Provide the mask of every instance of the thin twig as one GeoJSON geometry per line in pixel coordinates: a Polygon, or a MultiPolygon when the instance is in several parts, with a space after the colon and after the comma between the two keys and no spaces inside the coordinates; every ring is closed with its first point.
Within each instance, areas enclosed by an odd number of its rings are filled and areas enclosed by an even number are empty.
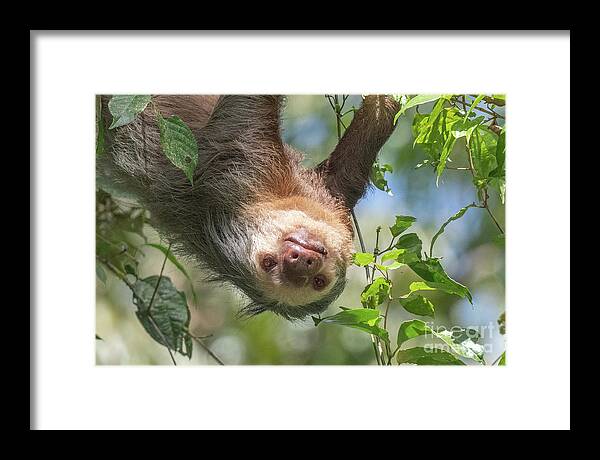
{"type": "Polygon", "coordinates": [[[501,359],[505,352],[504,352],[498,356],[494,361],[494,362],[491,363],[491,366],[493,366],[501,359]]]}
{"type": "MultiPolygon", "coordinates": [[[[379,254],[379,239],[381,230],[381,226],[378,226],[376,230],[376,241],[373,253],[374,255],[374,264],[377,262],[377,258],[379,254]]],[[[381,345],[381,342],[377,336],[377,344],[381,354],[381,362],[384,363],[383,348],[381,345]]],[[[374,279],[375,271],[376,267],[373,264],[373,269],[371,275],[370,282],[373,283],[374,279]]],[[[385,352],[389,355],[389,346],[387,342],[385,342],[385,352]]],[[[382,275],[389,281],[387,274],[382,275]]],[[[385,324],[384,329],[386,329],[385,324]]],[[[384,322],[385,323],[385,319],[384,322]]]]}
{"type": "Polygon", "coordinates": [[[337,95],[334,96],[335,102],[336,123],[338,142],[341,138],[341,128],[340,109],[337,95]]]}
{"type": "Polygon", "coordinates": [[[489,196],[487,189],[486,187],[484,190],[484,196],[482,205],[487,211],[493,221],[501,233],[502,234],[504,234],[504,231],[491,211],[488,204],[489,196]]]}
{"type": "MultiPolygon", "coordinates": [[[[160,336],[164,343],[164,344],[168,351],[171,359],[174,365],[177,366],[176,362],[167,340],[152,315],[150,310],[154,300],[157,289],[161,279],[166,261],[166,256],[165,256],[158,281],[152,296],[149,307],[144,312],[160,336]]],[[[137,294],[133,286],[119,270],[108,261],[97,256],[98,259],[125,284],[132,292],[132,293],[138,300],[143,301],[137,294]]],[[[169,245],[169,251],[171,246],[169,245]]]]}
{"type": "Polygon", "coordinates": [[[387,329],[387,317],[391,301],[391,299],[388,299],[385,312],[384,315],[384,329],[387,329]]]}
{"type": "Polygon", "coordinates": [[[493,221],[501,233],[502,234],[504,235],[505,233],[503,229],[498,222],[489,208],[490,207],[486,204],[484,207],[487,211],[493,221]]]}
{"type": "Polygon", "coordinates": [[[378,256],[379,254],[380,256],[393,249],[394,249],[394,245],[396,238],[397,237],[393,236],[390,243],[387,248],[378,252],[378,256]]]}
{"type": "MultiPolygon", "coordinates": [[[[372,334],[371,333],[371,338],[378,365],[381,365],[382,363],[379,350],[381,347],[379,338],[372,334]]],[[[352,209],[351,212],[361,247],[362,252],[366,252],[366,249],[358,221],[352,209]]],[[[368,266],[365,266],[366,277],[367,283],[372,283],[372,279],[370,279],[369,271],[368,266]]]]}
{"type": "MultiPolygon", "coordinates": [[[[341,107],[339,104],[338,96],[334,94],[333,98],[335,102],[335,106],[331,100],[331,96],[326,96],[335,113],[336,119],[336,127],[338,142],[341,140],[341,125],[343,124],[341,118],[341,111],[346,101],[348,96],[342,96],[343,99],[341,107]]],[[[359,224],[353,209],[350,210],[359,240],[362,252],[366,252],[366,247],[362,235],[359,224]]],[[[378,365],[382,365],[380,354],[381,347],[379,338],[372,334],[371,333],[371,338],[374,351],[378,365]]],[[[365,266],[365,270],[367,283],[373,282],[369,280],[369,270],[367,266],[365,266]]]]}
{"type": "Polygon", "coordinates": [[[99,233],[96,234],[97,238],[98,237],[108,244],[114,247],[120,251],[118,255],[124,255],[128,257],[134,261],[134,262],[138,262],[137,261],[132,255],[128,253],[128,246],[124,247],[126,248],[120,247],[115,243],[109,240],[99,233]]]}
{"type": "Polygon", "coordinates": [[[102,258],[98,256],[96,256],[98,260],[104,264],[113,274],[123,282],[133,291],[133,285],[126,279],[126,275],[121,272],[107,260],[102,258]]]}
{"type": "MultiPolygon", "coordinates": [[[[499,118],[504,119],[505,117],[492,110],[485,109],[481,107],[475,107],[474,109],[492,116],[495,118],[499,118]]],[[[452,97],[451,100],[457,103],[462,104],[466,111],[466,105],[464,101],[462,101],[456,97],[452,97]]],[[[463,98],[464,100],[464,96],[463,94],[463,98]]]]}
{"type": "Polygon", "coordinates": [[[391,365],[391,362],[396,353],[399,351],[400,347],[397,347],[391,354],[389,357],[388,361],[388,365],[391,365]]]}
{"type": "MultiPolygon", "coordinates": [[[[384,330],[387,330],[387,322],[388,314],[391,302],[391,299],[388,298],[386,307],[384,315],[384,322],[383,326],[384,330]]],[[[388,365],[390,361],[391,360],[390,355],[391,352],[389,343],[385,341],[386,353],[388,357],[388,365]]]]}
{"type": "Polygon", "coordinates": [[[201,339],[203,339],[201,337],[197,337],[193,335],[188,333],[188,335],[198,343],[215,361],[219,364],[224,366],[225,365],[223,361],[218,357],[214,353],[201,339]]]}
{"type": "MultiPolygon", "coordinates": [[[[493,214],[489,208],[488,201],[489,195],[486,188],[484,190],[484,196],[482,200],[482,205],[477,207],[481,207],[485,208],[495,224],[501,233],[504,234],[504,231],[493,214]]],[[[471,173],[472,177],[475,178],[474,165],[471,150],[468,144],[466,144],[466,151],[468,155],[469,164],[469,168],[468,168],[471,173]]]]}
{"type": "Polygon", "coordinates": [[[148,311],[147,316],[149,320],[153,325],[163,341],[165,346],[167,349],[171,359],[174,365],[177,366],[174,356],[171,350],[168,342],[166,338],[160,329],[158,325],[152,315],[148,311]]]}
{"type": "MultiPolygon", "coordinates": [[[[353,221],[357,234],[359,241],[360,246],[363,253],[366,253],[366,248],[362,235],[358,221],[354,212],[354,210],[351,210],[351,214],[353,219],[353,221]]],[[[365,267],[365,270],[367,278],[367,282],[369,282],[369,272],[368,267],[365,267]]]]}
{"type": "Polygon", "coordinates": [[[154,290],[148,307],[146,311],[147,311],[149,315],[151,312],[151,308],[153,304],[155,297],[157,291],[161,280],[168,256],[172,243],[169,243],[169,245],[167,249],[167,253],[165,255],[158,279],[154,290]]]}
{"type": "Polygon", "coordinates": [[[168,351],[172,361],[175,366],[177,365],[172,352],[170,348],[169,343],[152,316],[151,310],[160,282],[162,278],[167,259],[169,254],[172,243],[170,242],[165,255],[158,279],[154,290],[149,304],[145,312],[148,316],[148,318],[152,323],[161,337],[164,342],[164,344],[168,351]]]}
{"type": "MultiPolygon", "coordinates": [[[[373,252],[374,258],[374,263],[378,262],[377,261],[377,258],[379,254],[379,246],[378,248],[379,242],[379,238],[381,230],[381,226],[378,226],[376,230],[376,240],[375,247],[373,252]]],[[[371,275],[371,282],[375,281],[374,280],[375,269],[375,265],[373,265],[373,269],[371,275]]]]}
{"type": "MultiPolygon", "coordinates": [[[[505,106],[505,101],[500,99],[494,98],[495,97],[484,96],[483,99],[485,102],[499,106],[505,106]]],[[[478,96],[470,95],[472,97],[476,97],[478,96]]]]}

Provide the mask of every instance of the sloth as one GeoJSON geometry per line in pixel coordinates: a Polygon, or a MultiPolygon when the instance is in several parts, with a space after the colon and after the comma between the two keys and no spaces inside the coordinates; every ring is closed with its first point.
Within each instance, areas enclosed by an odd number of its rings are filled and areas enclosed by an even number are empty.
{"type": "MultiPolygon", "coordinates": [[[[380,149],[394,130],[393,119],[399,108],[393,97],[378,95],[365,96],[352,121],[330,156],[314,168],[302,167],[303,154],[281,140],[280,125],[283,97],[272,95],[241,95],[207,96],[166,95],[153,97],[154,106],[164,116],[177,115],[191,128],[200,150],[192,184],[181,170],[172,165],[161,150],[159,132],[152,109],[148,108],[130,123],[105,133],[106,154],[98,160],[98,168],[116,184],[134,193],[142,206],[149,210],[153,225],[170,241],[177,252],[189,257],[207,271],[209,280],[228,283],[238,288],[250,300],[241,313],[252,315],[270,311],[292,321],[323,312],[343,291],[353,248],[352,209],[366,191],[372,166],[380,149]]],[[[109,119],[108,96],[101,97],[104,118],[109,119]]]]}

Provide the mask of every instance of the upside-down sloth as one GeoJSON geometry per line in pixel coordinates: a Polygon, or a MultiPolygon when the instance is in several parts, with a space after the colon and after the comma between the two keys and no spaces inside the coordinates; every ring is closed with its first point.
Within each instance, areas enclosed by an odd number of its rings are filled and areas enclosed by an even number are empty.
{"type": "MultiPolygon", "coordinates": [[[[399,108],[393,97],[374,95],[366,96],[348,128],[329,158],[313,169],[307,169],[300,164],[304,155],[282,141],[280,131],[281,96],[259,95],[192,96],[171,95],[153,97],[154,103],[163,116],[177,115],[191,128],[200,150],[192,184],[181,170],[172,165],[161,150],[159,132],[152,110],[148,108],[131,123],[109,131],[106,135],[107,153],[97,166],[113,180],[133,191],[142,205],[150,211],[153,223],[178,251],[191,256],[211,274],[210,279],[232,283],[252,301],[242,310],[250,315],[270,311],[289,319],[297,319],[322,312],[344,291],[346,267],[350,264],[353,247],[353,232],[350,212],[366,190],[372,165],[379,150],[394,131],[393,119],[399,108]]],[[[102,96],[102,110],[108,118],[107,97],[102,96]]]]}

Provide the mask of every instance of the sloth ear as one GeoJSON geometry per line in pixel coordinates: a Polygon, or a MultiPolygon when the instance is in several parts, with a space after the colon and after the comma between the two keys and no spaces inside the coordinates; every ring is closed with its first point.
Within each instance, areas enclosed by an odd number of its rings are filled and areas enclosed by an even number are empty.
{"type": "Polygon", "coordinates": [[[241,141],[247,144],[263,144],[268,142],[280,147],[282,143],[280,133],[280,113],[283,96],[271,95],[226,95],[219,98],[207,125],[212,137],[218,137],[217,141],[223,142],[230,141],[241,141]]]}
{"type": "Polygon", "coordinates": [[[352,209],[364,193],[368,184],[372,166],[380,149],[391,135],[395,127],[393,118],[399,109],[399,105],[392,96],[378,95],[369,95],[364,98],[361,108],[356,112],[352,121],[329,158],[324,161],[315,168],[323,177],[328,190],[335,196],[341,199],[348,208],[352,209]]]}

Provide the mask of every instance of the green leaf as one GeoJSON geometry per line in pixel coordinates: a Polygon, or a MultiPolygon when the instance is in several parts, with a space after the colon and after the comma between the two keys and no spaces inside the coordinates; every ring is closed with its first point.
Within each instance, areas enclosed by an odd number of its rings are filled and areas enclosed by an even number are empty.
{"type": "Polygon", "coordinates": [[[467,120],[469,116],[478,105],[485,96],[484,94],[479,94],[473,102],[469,110],[465,116],[465,120],[467,120]]]}
{"type": "Polygon", "coordinates": [[[459,139],[465,137],[468,144],[471,135],[476,128],[484,121],[485,117],[481,116],[473,119],[462,119],[458,120],[451,125],[450,129],[452,134],[454,138],[459,139]]]}
{"type": "Polygon", "coordinates": [[[386,330],[385,330],[377,326],[381,318],[378,310],[372,309],[352,309],[348,310],[345,310],[335,315],[321,319],[313,318],[316,326],[322,323],[327,323],[340,325],[360,330],[376,336],[389,343],[389,336],[386,330]]]}
{"type": "Polygon", "coordinates": [[[505,132],[504,128],[498,136],[496,151],[495,156],[496,154],[497,167],[489,173],[490,178],[490,185],[498,191],[502,204],[505,204],[506,185],[505,178],[505,153],[506,145],[505,132]]]}
{"type": "Polygon", "coordinates": [[[403,306],[404,309],[411,313],[416,315],[434,317],[435,313],[434,305],[426,298],[420,295],[412,295],[407,298],[399,299],[399,303],[403,306]]]}
{"type": "Polygon", "coordinates": [[[404,249],[391,249],[391,250],[387,252],[382,256],[381,261],[384,262],[391,260],[394,260],[398,257],[404,254],[407,251],[404,249]]]}
{"type": "Polygon", "coordinates": [[[433,248],[436,241],[439,236],[444,232],[447,225],[452,222],[462,217],[466,212],[470,208],[478,206],[474,203],[472,203],[462,208],[445,222],[444,223],[437,232],[432,239],[430,246],[430,257],[434,256],[433,255],[433,248]]]}
{"type": "Polygon", "coordinates": [[[445,272],[438,259],[433,259],[423,260],[407,264],[418,275],[426,281],[429,286],[432,286],[451,294],[457,295],[463,298],[467,298],[471,304],[472,302],[472,296],[470,292],[466,287],[450,278],[445,272]]]}
{"type": "Polygon", "coordinates": [[[396,216],[396,221],[394,225],[390,227],[390,231],[393,237],[397,237],[412,225],[417,219],[411,216],[396,216]]]}
{"type": "MultiPolygon", "coordinates": [[[[485,350],[483,346],[476,343],[476,341],[470,336],[469,331],[463,329],[459,331],[455,330],[451,331],[446,330],[440,331],[433,331],[433,334],[447,344],[453,352],[462,357],[471,359],[479,363],[484,364],[483,358],[485,350]]],[[[480,334],[476,334],[477,340],[480,334]]]]}
{"type": "Polygon", "coordinates": [[[434,348],[432,349],[427,349],[419,347],[398,351],[396,357],[398,364],[434,365],[466,365],[453,355],[443,350],[434,348]]]}
{"type": "Polygon", "coordinates": [[[136,315],[144,328],[155,341],[191,359],[193,348],[190,341],[186,340],[190,319],[190,314],[184,293],[177,290],[168,277],[162,276],[156,290],[159,276],[151,276],[145,279],[137,280],[133,287],[133,300],[137,308],[136,315]],[[153,304],[149,312],[151,300],[153,304]],[[152,300],[156,288],[153,302],[152,300]]]}
{"type": "Polygon", "coordinates": [[[409,234],[402,235],[397,241],[394,246],[397,249],[403,249],[404,253],[398,255],[396,258],[397,261],[407,264],[411,262],[415,262],[421,259],[422,255],[422,242],[418,236],[414,233],[407,233],[409,234]]]}
{"type": "Polygon", "coordinates": [[[113,239],[103,238],[101,234],[97,232],[96,247],[96,253],[102,261],[109,262],[122,272],[125,272],[125,265],[137,264],[137,260],[135,258],[135,248],[122,241],[118,240],[114,234],[112,235],[113,239]]]}
{"type": "Polygon", "coordinates": [[[492,178],[489,183],[493,187],[498,191],[501,202],[504,206],[506,199],[506,183],[505,179],[501,178],[492,178]]]}
{"type": "Polygon", "coordinates": [[[434,106],[432,110],[428,116],[428,123],[430,126],[437,120],[439,115],[441,114],[444,107],[444,105],[447,99],[447,97],[443,97],[438,100],[438,101],[434,106]]]}
{"type": "Polygon", "coordinates": [[[190,284],[193,296],[195,301],[197,301],[197,297],[194,288],[193,283],[191,278],[183,266],[176,258],[173,253],[163,246],[159,244],[148,243],[143,246],[149,246],[154,248],[158,250],[163,253],[174,266],[186,277],[190,284]]]}
{"type": "MultiPolygon", "coordinates": [[[[438,161],[436,168],[436,185],[439,185],[439,180],[446,166],[446,163],[453,149],[457,139],[466,136],[468,141],[472,132],[484,119],[484,117],[478,117],[472,120],[468,120],[468,115],[461,119],[456,109],[449,110],[444,113],[443,123],[438,124],[435,132],[436,136],[434,138],[441,147],[438,154],[436,149],[435,156],[438,161]]],[[[429,123],[433,130],[435,127],[430,119],[429,123]]]]}
{"type": "Polygon", "coordinates": [[[103,267],[97,261],[96,266],[96,273],[97,277],[101,280],[103,284],[106,284],[106,280],[107,278],[106,273],[103,267]]]}
{"type": "Polygon", "coordinates": [[[391,165],[388,164],[380,165],[377,162],[373,164],[371,172],[371,180],[374,186],[379,189],[387,193],[388,195],[393,196],[392,192],[385,177],[386,172],[392,173],[393,169],[391,165]]]}
{"type": "Polygon", "coordinates": [[[394,248],[384,253],[381,259],[382,262],[392,260],[401,265],[417,261],[421,259],[422,242],[415,233],[412,233],[401,236],[394,246],[394,248]]]}
{"type": "Polygon", "coordinates": [[[382,277],[375,279],[371,284],[367,285],[361,294],[361,301],[364,307],[376,308],[379,305],[388,300],[391,287],[391,283],[386,279],[382,277]]]}
{"type": "Polygon", "coordinates": [[[498,165],[496,169],[489,174],[492,176],[505,178],[505,164],[506,142],[506,134],[503,128],[498,136],[496,152],[496,159],[498,165]]]}
{"type": "Polygon", "coordinates": [[[355,265],[360,266],[365,266],[370,264],[370,263],[374,262],[375,258],[373,254],[371,253],[356,253],[352,254],[352,260],[355,265]]]}
{"type": "Polygon", "coordinates": [[[105,339],[101,338],[98,334],[95,334],[95,336],[96,340],[100,340],[102,341],[105,339]]]}
{"type": "Polygon", "coordinates": [[[506,364],[506,352],[503,352],[498,363],[498,366],[505,366],[506,364]]]}
{"type": "Polygon", "coordinates": [[[436,95],[418,95],[410,99],[400,110],[395,116],[394,121],[394,125],[398,119],[404,112],[410,108],[423,104],[437,100],[442,97],[441,93],[436,95]]]}
{"type": "Polygon", "coordinates": [[[500,334],[505,335],[506,331],[506,314],[504,311],[499,317],[497,320],[497,322],[499,326],[499,330],[500,334]]]}
{"type": "Polygon", "coordinates": [[[388,265],[376,264],[375,265],[376,267],[383,271],[388,271],[395,270],[405,265],[405,264],[402,263],[397,261],[395,261],[388,265]]]}
{"type": "Polygon", "coordinates": [[[436,168],[436,186],[439,186],[439,179],[444,171],[447,160],[454,147],[456,140],[454,136],[448,136],[445,141],[443,146],[440,152],[439,160],[438,164],[436,168]]]}
{"type": "Polygon", "coordinates": [[[140,251],[137,245],[138,237],[145,239],[144,231],[145,211],[141,208],[117,203],[111,195],[102,190],[98,190],[96,194],[96,254],[101,262],[113,264],[121,273],[126,271],[126,264],[136,268],[138,263],[137,258],[140,251]]]}
{"type": "Polygon", "coordinates": [[[172,164],[183,171],[190,182],[193,184],[193,174],[196,168],[198,160],[198,147],[196,139],[188,126],[178,116],[172,116],[168,118],[164,118],[159,113],[157,117],[160,133],[160,142],[163,151],[172,164]]]}
{"type": "Polygon", "coordinates": [[[457,122],[463,120],[456,108],[443,108],[438,115],[433,112],[429,115],[421,115],[415,116],[412,128],[415,139],[414,145],[423,148],[433,161],[438,162],[443,151],[448,156],[451,151],[455,138],[452,132],[452,126],[457,122]]]}
{"type": "Polygon", "coordinates": [[[111,98],[108,104],[109,111],[113,117],[113,121],[108,129],[113,129],[125,125],[133,121],[139,113],[143,112],[143,111],[151,100],[151,95],[116,95],[111,98]]]}
{"type": "Polygon", "coordinates": [[[411,127],[413,135],[415,138],[414,145],[422,144],[426,143],[424,141],[431,132],[430,115],[427,115],[416,113],[414,117],[412,127],[411,127]]]}
{"type": "Polygon", "coordinates": [[[412,282],[409,286],[410,293],[411,293],[422,290],[435,290],[439,289],[431,284],[435,284],[433,283],[429,283],[422,281],[418,281],[416,282],[412,282]]]}
{"type": "Polygon", "coordinates": [[[397,345],[398,347],[402,346],[405,342],[411,339],[428,334],[431,334],[431,328],[425,324],[422,320],[413,319],[415,320],[404,321],[400,326],[397,337],[397,345]]]}
{"type": "Polygon", "coordinates": [[[487,178],[493,170],[499,166],[496,157],[496,153],[498,140],[498,136],[483,125],[479,125],[470,138],[469,143],[475,176],[475,180],[479,180],[487,178]]]}
{"type": "Polygon", "coordinates": [[[483,364],[484,347],[476,343],[479,338],[479,334],[474,330],[469,330],[462,328],[455,328],[451,331],[443,329],[433,329],[424,322],[416,319],[403,322],[399,329],[397,339],[398,348],[407,341],[418,336],[430,336],[435,337],[441,340],[449,347],[451,351],[460,356],[471,359],[479,363],[483,364]]]}
{"type": "Polygon", "coordinates": [[[331,316],[320,319],[317,324],[323,322],[342,325],[347,325],[359,323],[365,323],[369,325],[375,325],[380,317],[379,311],[374,309],[366,309],[362,308],[354,309],[350,309],[344,308],[341,312],[331,316]]]}

